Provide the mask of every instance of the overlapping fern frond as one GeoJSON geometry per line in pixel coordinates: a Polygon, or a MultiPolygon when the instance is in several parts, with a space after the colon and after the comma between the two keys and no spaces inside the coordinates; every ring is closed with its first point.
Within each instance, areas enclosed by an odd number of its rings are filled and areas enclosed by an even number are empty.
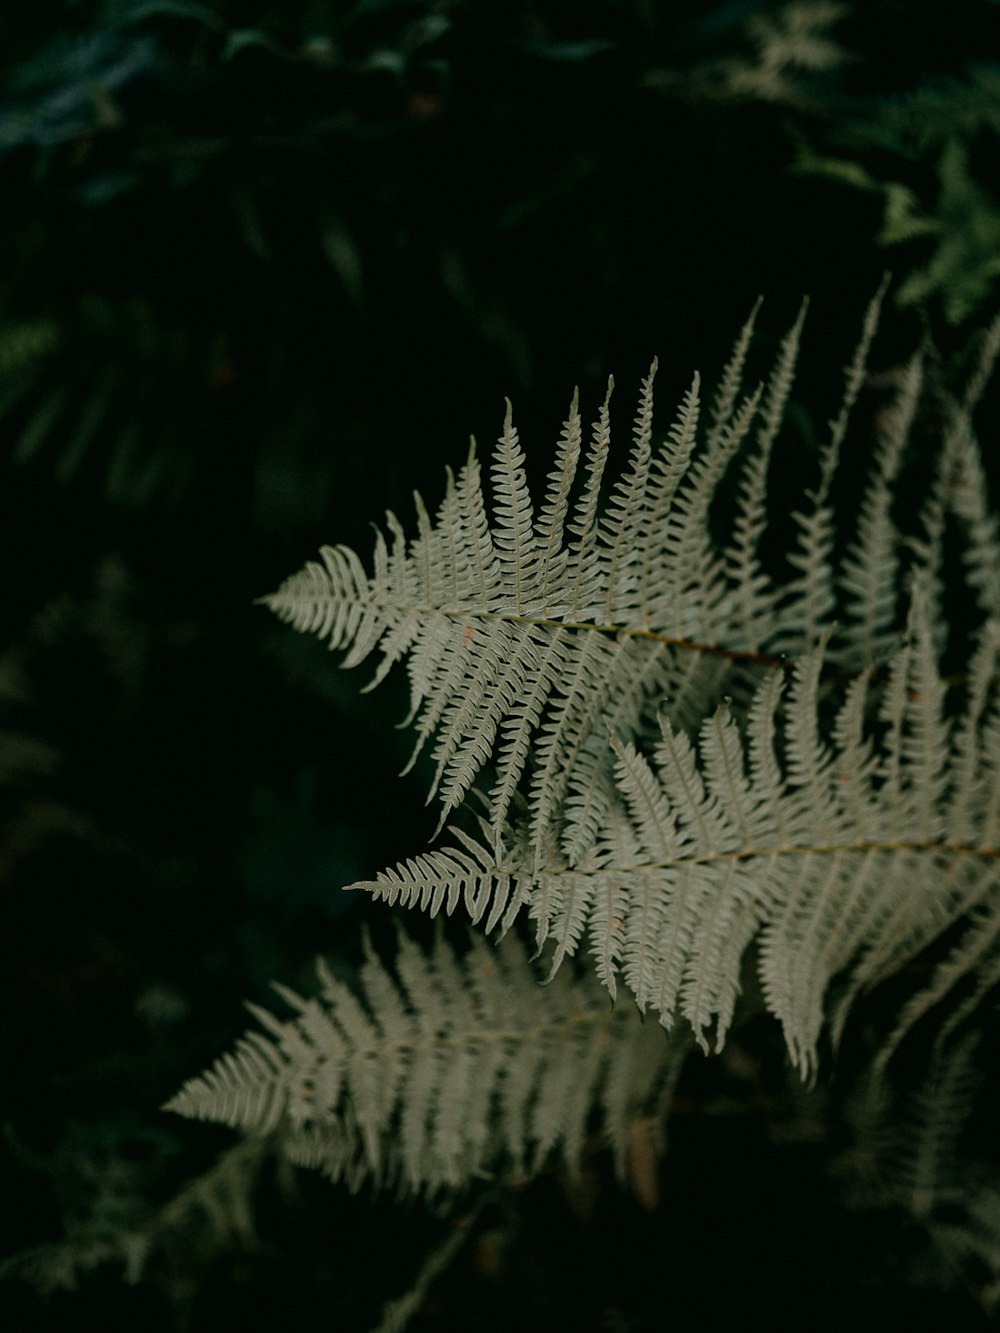
{"type": "Polygon", "coordinates": [[[934,406],[943,437],[923,495],[906,527],[895,499],[914,433],[928,418],[920,357],[895,370],[871,431],[870,464],[845,523],[836,514],[837,478],[877,324],[881,292],[869,306],[836,413],[818,452],[816,482],[792,517],[792,546],[777,563],[765,550],[772,480],[806,309],[788,331],[764,385],[742,389],[755,309],[706,408],[696,376],[661,443],[653,440],[652,370],[642,387],[629,455],[607,498],[602,496],[612,435],[606,397],[586,447],[575,397],[539,506],[531,497],[510,408],[492,460],[490,508],[474,448],[432,520],[419,496],[414,535],[390,513],[369,571],[351,549],[330,547],[265,601],[281,618],[344,651],[347,666],[381,654],[373,683],[406,662],[418,748],[432,746],[443,824],[485,771],[491,783],[478,837],[456,827],[453,845],[421,854],[355,887],[434,915],[462,908],[472,923],[506,938],[490,962],[478,943],[461,969],[440,944],[430,960],[402,945],[399,984],[369,958],[357,994],[326,976],[320,1001],[292,1000],[299,1017],[255,1036],[174,1100],[174,1109],[280,1135],[289,1154],[355,1183],[364,1177],[415,1192],[462,1183],[489,1161],[533,1168],[554,1151],[575,1162],[592,1108],[605,1104],[605,1130],[622,1158],[624,1115],[665,1079],[671,1041],[723,1047],[753,949],[763,1004],[780,1021],[791,1063],[815,1077],[824,1026],[836,1043],[859,997],[932,948],[883,1029],[880,1070],[916,1022],[947,1000],[937,1039],[943,1043],[1000,982],[1000,718],[995,689],[1000,651],[1000,544],[972,416],[1000,347],[1000,319],[989,330],[966,392],[934,406]],[[535,990],[510,927],[522,916],[549,959],[551,986],[535,990]],[[642,1041],[650,1073],[639,1094],[615,1056],[642,1041]],[[585,1003],[562,962],[587,947],[595,974],[585,1003]],[[942,669],[943,653],[966,652],[967,670],[957,680],[942,669]],[[721,536],[712,506],[724,493],[729,521],[721,536]],[[652,1010],[673,1036],[637,1017],[652,1010]],[[621,1001],[609,1011],[598,982],[621,1001]],[[956,571],[965,588],[954,615],[956,571]]]}
{"type": "Polygon", "coordinates": [[[855,539],[841,560],[835,560],[830,488],[875,329],[881,293],[868,310],[861,342],[847,371],[843,401],[821,454],[819,483],[795,518],[799,530],[789,579],[778,585],[759,553],[768,515],[767,470],[793,381],[804,310],[786,336],[766,384],[744,393],[741,385],[756,310],[744,328],[706,413],[696,375],[662,443],[653,446],[653,368],[642,387],[629,457],[602,510],[602,488],[611,442],[609,401],[601,409],[584,456],[582,419],[575,397],[538,510],[528,492],[523,455],[509,408],[491,467],[493,504],[490,516],[474,449],[457,478],[449,475],[445,497],[433,521],[417,496],[417,530],[410,538],[392,513],[377,539],[371,573],[347,547],[329,547],[264,602],[296,628],[320,636],[352,666],[380,651],[374,685],[403,659],[408,665],[417,750],[431,742],[442,824],[461,803],[486,764],[494,766],[490,819],[495,847],[522,779],[527,785],[533,845],[540,849],[555,828],[569,862],[578,860],[600,831],[613,788],[609,734],[633,736],[653,728],[658,712],[690,732],[725,694],[748,698],[762,671],[780,668],[776,653],[797,654],[810,646],[836,609],[843,626],[830,648],[831,665],[853,670],[887,647],[901,626],[897,567],[902,537],[891,520],[888,499],[919,391],[919,365],[913,365],[884,416],[878,466],[868,480],[855,539]],[[724,479],[737,490],[730,539],[715,539],[708,513],[724,479]]]}
{"type": "Polygon", "coordinates": [[[597,975],[614,996],[619,975],[642,1009],[654,1009],[668,1028],[683,1016],[703,1043],[711,1025],[720,1049],[733,1015],[744,951],[758,935],[760,981],[768,1007],[782,1022],[791,1059],[806,1073],[813,1072],[827,989],[835,976],[842,980],[837,1031],[857,994],[889,976],[947,928],[969,919],[955,950],[902,1012],[896,1042],[917,1017],[974,970],[980,996],[1000,975],[1000,713],[985,697],[998,665],[1000,626],[989,623],[975,659],[963,709],[951,718],[921,601],[915,602],[908,641],[890,663],[885,686],[858,677],[824,729],[816,697],[824,656],[820,646],[800,661],[782,701],[783,678],[770,672],[756,691],[743,726],[725,702],[704,721],[695,744],[664,717],[653,764],[630,743],[614,740],[618,799],[600,836],[573,866],[552,847],[549,860],[536,869],[516,841],[499,861],[467,837],[454,849],[428,852],[360,885],[381,899],[436,912],[463,906],[474,923],[506,928],[526,908],[539,943],[555,940],[554,968],[586,939],[597,975]],[[875,733],[866,724],[877,704],[875,733]]]}
{"type": "Polygon", "coordinates": [[[221,1121],[259,1135],[274,1133],[286,1156],[357,1188],[366,1181],[404,1193],[432,1193],[460,1187],[486,1172],[522,1177],[555,1160],[577,1174],[591,1141],[610,1143],[619,1173],[626,1177],[633,1122],[651,1116],[662,1141],[662,1109],[683,1060],[684,1042],[666,1043],[654,1025],[643,1025],[636,1010],[610,1009],[600,986],[564,973],[543,989],[523,947],[512,935],[496,950],[477,938],[461,958],[440,938],[428,956],[401,934],[394,977],[370,950],[355,989],[320,968],[320,995],[308,1000],[280,988],[295,1014],[287,1021],[252,1007],[265,1032],[251,1031],[209,1071],[187,1084],[167,1107],[182,1114],[221,1121]]]}

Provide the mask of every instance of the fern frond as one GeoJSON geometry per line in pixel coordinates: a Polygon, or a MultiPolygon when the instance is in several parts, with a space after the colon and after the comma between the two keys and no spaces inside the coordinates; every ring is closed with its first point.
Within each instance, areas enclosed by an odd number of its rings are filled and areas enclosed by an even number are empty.
{"type": "MultiPolygon", "coordinates": [[[[655,699],[677,700],[677,720],[696,714],[707,692],[754,660],[756,644],[715,646],[732,639],[722,609],[730,598],[725,564],[707,532],[708,509],[730,461],[753,426],[761,391],[738,401],[739,380],[750,334],[749,324],[725,374],[706,439],[698,447],[699,382],[696,376],[664,443],[653,447],[653,370],[644,382],[630,458],[601,515],[601,490],[610,443],[609,401],[602,408],[581,467],[581,424],[575,398],[538,515],[525,480],[524,458],[509,409],[493,458],[491,516],[474,450],[456,480],[449,471],[444,499],[433,521],[417,496],[417,535],[408,543],[396,516],[386,518],[390,541],[378,533],[371,574],[347,547],[329,547],[264,602],[298,630],[318,634],[352,666],[380,651],[374,685],[400,660],[407,660],[417,753],[431,741],[436,765],[431,794],[440,797],[442,822],[458,807],[487,761],[497,762],[492,815],[495,839],[507,817],[514,792],[530,764],[536,844],[540,845],[569,798],[579,813],[576,832],[567,835],[566,850],[574,857],[598,830],[611,788],[605,736],[611,731],[633,734],[655,699]],[[571,501],[580,472],[581,494],[571,501]]],[[[767,433],[777,430],[778,391],[771,392],[767,433]]]]}
{"type": "MultiPolygon", "coordinates": [[[[655,767],[631,744],[612,738],[618,794],[596,841],[571,865],[550,840],[540,861],[515,844],[498,858],[469,840],[463,852],[433,853],[359,885],[379,898],[434,910],[467,902],[472,920],[507,926],[527,907],[539,942],[555,940],[554,968],[588,940],[597,976],[614,996],[620,976],[642,1010],[653,1008],[668,1028],[683,1016],[705,1046],[711,1025],[721,1046],[737,1000],[742,956],[753,938],[759,939],[759,973],[767,1007],[782,1023],[791,1059],[805,1075],[814,1072],[830,983],[842,979],[834,1036],[858,994],[890,976],[953,923],[969,922],[953,955],[938,967],[930,986],[902,1007],[898,1040],[927,1008],[979,968],[991,980],[1000,966],[1000,752],[997,713],[982,714],[987,681],[997,672],[997,631],[985,635],[958,722],[946,721],[946,691],[936,669],[924,607],[915,597],[908,641],[890,662],[888,686],[860,678],[850,685],[832,722],[825,723],[818,688],[823,662],[823,643],[799,664],[782,705],[776,676],[765,677],[751,705],[745,733],[725,703],[703,722],[697,745],[663,717],[655,767]],[[961,838],[955,839],[944,815],[955,801],[962,801],[961,838]]],[[[974,988],[981,999],[990,981],[974,988]]]]}
{"type": "MultiPolygon", "coordinates": [[[[492,526],[488,523],[477,461],[472,455],[456,482],[450,478],[444,502],[434,524],[418,502],[418,536],[406,553],[398,522],[390,515],[393,551],[378,536],[372,577],[367,578],[354,553],[342,548],[327,548],[267,602],[298,629],[318,633],[334,647],[348,649],[344,664],[355,665],[380,645],[383,655],[376,681],[399,659],[407,656],[418,750],[433,737],[436,768],[432,790],[441,796],[443,820],[460,804],[482,766],[498,752],[493,821],[499,831],[538,735],[547,720],[553,740],[548,749],[560,765],[566,752],[576,753],[623,705],[632,719],[645,702],[645,690],[634,688],[634,677],[648,678],[651,659],[665,655],[667,646],[652,635],[637,610],[614,622],[597,619],[631,583],[638,529],[646,515],[634,496],[618,503],[619,526],[597,523],[597,506],[608,441],[606,406],[587,462],[584,491],[569,529],[573,540],[562,546],[569,493],[578,458],[579,423],[567,426],[567,442],[537,525],[524,478],[523,459],[509,416],[493,465],[495,512],[492,526]],[[628,663],[617,676],[608,678],[594,663],[616,653],[614,636],[624,630],[628,663]],[[575,681],[569,705],[559,694],[565,680],[575,681]]],[[[553,817],[560,800],[550,796],[536,808],[540,830],[553,817]]]]}
{"type": "MultiPolygon", "coordinates": [[[[840,623],[825,658],[829,672],[853,673],[886,659],[899,635],[901,553],[907,541],[891,513],[893,492],[916,415],[921,379],[916,360],[902,374],[895,402],[882,412],[875,467],[862,495],[856,531],[838,560],[830,492],[849,422],[862,386],[885,284],[868,306],[860,342],[846,371],[842,401],[819,459],[819,478],[808,508],[794,515],[799,530],[790,579],[776,586],[758,550],[767,520],[767,475],[791,389],[805,311],[804,304],[783,342],[766,383],[745,394],[742,384],[756,308],[744,328],[703,423],[700,378],[695,376],[663,441],[653,440],[653,366],[642,387],[630,455],[602,511],[602,491],[611,442],[610,385],[584,457],[581,416],[575,395],[539,509],[532,502],[510,406],[491,463],[492,506],[474,448],[457,477],[447,472],[445,495],[433,520],[417,495],[415,535],[408,537],[392,513],[376,539],[371,573],[348,548],[329,547],[264,602],[282,618],[344,652],[349,667],[379,654],[374,685],[398,662],[407,662],[416,755],[429,745],[435,762],[430,794],[440,800],[440,828],[462,803],[484,767],[494,767],[490,820],[496,851],[516,793],[527,779],[535,858],[558,826],[564,855],[575,864],[597,837],[614,799],[613,762],[605,738],[647,735],[663,710],[674,728],[693,734],[724,695],[744,711],[764,673],[788,667],[779,652],[807,653],[838,613],[840,623]],[[733,535],[723,544],[712,533],[709,511],[740,455],[733,535]]],[[[942,468],[923,511],[925,538],[908,538],[914,573],[921,580],[940,649],[941,539],[948,511],[958,513],[970,531],[969,580],[988,613],[999,613],[1000,538],[984,506],[982,470],[968,422],[1000,336],[990,336],[954,427],[946,433],[942,468]]]]}
{"type": "MultiPolygon", "coordinates": [[[[380,650],[380,676],[406,658],[418,749],[432,744],[442,822],[463,803],[481,770],[494,766],[485,840],[412,859],[364,886],[382,898],[434,913],[463,905],[472,922],[506,930],[526,907],[540,945],[551,938],[554,969],[586,943],[599,978],[614,996],[619,980],[668,1026],[683,1016],[706,1045],[710,1026],[720,1043],[733,1014],[742,953],[756,938],[765,1001],[782,1022],[792,1060],[812,1072],[830,984],[840,978],[833,1037],[857,998],[956,923],[990,918],[999,832],[995,716],[987,702],[996,673],[1000,539],[988,510],[971,416],[1000,343],[1000,323],[990,332],[966,394],[945,430],[941,467],[922,512],[924,535],[907,542],[891,510],[922,394],[919,358],[896,375],[896,394],[878,417],[874,466],[862,490],[854,533],[838,538],[832,508],[833,479],[863,384],[886,282],[870,303],[818,464],[819,480],[800,514],[790,580],[776,588],[761,561],[768,470],[791,389],[805,311],[800,309],[765,384],[747,394],[743,382],[756,308],[741,333],[704,421],[696,375],[663,442],[653,441],[653,367],[643,383],[630,453],[602,514],[601,497],[611,439],[609,388],[583,457],[582,424],[574,396],[539,510],[533,506],[510,406],[491,466],[492,513],[474,450],[432,520],[418,497],[416,536],[408,541],[391,514],[368,575],[354,553],[332,547],[266,601],[280,616],[344,649],[351,665],[380,650]],[[957,716],[940,675],[943,535],[951,513],[968,528],[968,581],[990,619],[957,716]],[[725,545],[712,533],[711,506],[740,456],[733,533],[725,545]],[[642,753],[659,719],[661,739],[652,765],[642,753]],[[510,837],[511,811],[523,791],[528,805],[510,837]],[[910,594],[909,621],[899,624],[904,591],[910,594]]],[[[943,964],[925,998],[945,995],[972,964],[960,944],[951,971],[943,964]]],[[[992,943],[967,935],[984,976],[992,976],[992,943]]]]}
{"type": "Polygon", "coordinates": [[[642,1024],[635,1009],[611,1009],[596,983],[561,972],[546,989],[539,987],[522,945],[511,935],[496,950],[475,937],[461,959],[440,938],[428,955],[401,935],[393,977],[369,948],[355,988],[320,968],[320,996],[307,1000],[281,988],[294,1016],[285,1021],[252,1007],[265,1032],[251,1031],[209,1071],[185,1085],[166,1107],[180,1114],[230,1124],[253,1135],[274,1134],[280,1150],[293,1162],[318,1168],[356,1188],[366,1181],[412,1195],[458,1189],[485,1172],[533,1174],[552,1161],[578,1173],[592,1132],[611,1144],[619,1174],[624,1177],[629,1131],[633,1119],[658,1107],[671,1086],[685,1043],[668,1041],[655,1025],[642,1024]]]}

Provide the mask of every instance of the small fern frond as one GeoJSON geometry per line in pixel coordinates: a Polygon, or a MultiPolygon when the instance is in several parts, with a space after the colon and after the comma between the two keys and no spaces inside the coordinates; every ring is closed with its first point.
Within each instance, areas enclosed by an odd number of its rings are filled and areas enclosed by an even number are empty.
{"type": "Polygon", "coordinates": [[[369,948],[354,988],[320,967],[320,996],[308,1000],[280,988],[294,1015],[286,1021],[252,1006],[265,1031],[251,1031],[209,1071],[186,1084],[166,1108],[183,1115],[230,1124],[256,1136],[274,1133],[279,1150],[295,1163],[316,1167],[356,1189],[366,1181],[412,1195],[457,1190],[482,1173],[533,1174],[554,1162],[576,1175],[591,1141],[610,1143],[620,1178],[625,1176],[630,1127],[637,1117],[654,1112],[659,1124],[687,1042],[666,1040],[657,1026],[642,1023],[635,1009],[610,1009],[602,990],[590,979],[573,979],[567,970],[541,989],[521,944],[509,935],[496,950],[475,937],[461,959],[440,938],[428,955],[401,935],[393,976],[369,948]]]}

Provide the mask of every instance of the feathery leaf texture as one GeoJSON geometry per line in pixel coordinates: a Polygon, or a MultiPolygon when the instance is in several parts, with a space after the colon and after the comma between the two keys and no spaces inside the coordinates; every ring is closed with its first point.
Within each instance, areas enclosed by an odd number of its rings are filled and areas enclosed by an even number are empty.
{"type": "Polygon", "coordinates": [[[756,306],[706,406],[695,375],[662,442],[653,437],[653,367],[642,385],[630,453],[604,498],[611,434],[610,385],[587,444],[575,395],[539,507],[532,498],[510,404],[490,467],[490,505],[474,446],[432,519],[418,494],[413,535],[390,512],[369,572],[351,549],[330,546],[265,601],[282,619],[342,650],[348,667],[380,653],[372,685],[405,661],[418,747],[431,746],[443,825],[486,769],[492,784],[476,837],[457,825],[454,844],[418,855],[354,887],[433,915],[459,908],[500,946],[475,942],[461,964],[440,940],[428,956],[403,938],[393,976],[370,955],[355,989],[322,974],[319,999],[284,994],[297,1013],[288,1023],[257,1010],[264,1027],[173,1099],[171,1109],[276,1136],[285,1154],[356,1186],[366,1179],[408,1193],[454,1189],[484,1170],[533,1171],[554,1156],[574,1167],[597,1119],[626,1175],[630,1124],[655,1100],[661,1111],[689,1037],[720,1050],[734,1021],[747,957],[753,955],[764,1005],[780,1022],[791,1064],[814,1079],[824,1030],[836,1045],[859,997],[926,954],[890,1019],[874,1070],[879,1077],[909,1031],[934,1010],[941,1049],[1000,984],[1000,529],[990,509],[973,414],[1000,351],[1000,319],[991,326],[964,395],[934,404],[943,427],[938,459],[913,525],[904,531],[895,501],[927,389],[919,356],[892,373],[892,398],[879,404],[868,475],[853,490],[855,521],[837,523],[838,471],[865,383],[885,283],[869,306],[836,413],[818,450],[816,482],[796,511],[784,577],[768,549],[768,485],[793,384],[805,306],[784,338],[766,383],[744,390],[756,306]],[[549,985],[538,989],[513,925],[523,917],[549,962],[549,985]],[[972,643],[960,680],[942,675],[942,656],[972,643]],[[562,964],[586,948],[594,975],[581,980],[562,964]],[[729,531],[720,537],[716,500],[725,500],[729,531]],[[945,561],[945,542],[957,536],[962,559],[945,561]]]}
{"type": "Polygon", "coordinates": [[[668,1028],[683,1016],[704,1046],[711,1025],[720,1049],[733,1015],[745,949],[757,937],[760,980],[767,1006],[782,1022],[791,1059],[806,1074],[814,1073],[826,992],[835,976],[841,980],[841,1019],[858,993],[892,974],[949,926],[969,919],[953,953],[937,965],[928,986],[903,1007],[893,1048],[916,1019],[969,973],[1000,979],[1000,715],[994,702],[984,711],[985,682],[998,671],[1000,625],[987,625],[965,708],[955,719],[945,716],[946,692],[934,662],[929,631],[918,599],[911,612],[909,639],[891,661],[885,690],[865,681],[847,692],[825,735],[820,726],[817,688],[823,657],[822,644],[798,663],[788,690],[777,672],[766,677],[752,699],[744,732],[726,702],[706,718],[695,744],[663,718],[653,764],[629,742],[614,740],[618,800],[606,829],[574,867],[554,849],[550,860],[534,869],[516,842],[499,860],[467,836],[459,848],[431,851],[358,885],[380,899],[436,913],[463,905],[474,924],[507,929],[523,908],[531,915],[538,944],[555,940],[554,969],[587,938],[596,973],[614,997],[619,975],[642,1010],[654,1009],[668,1028]],[[861,725],[874,695],[883,701],[871,735],[861,725]]]}
{"type": "Polygon", "coordinates": [[[542,989],[522,945],[510,935],[497,950],[475,936],[463,958],[440,938],[428,954],[401,933],[394,977],[369,947],[356,988],[338,980],[320,963],[320,996],[307,1000],[278,987],[295,1014],[287,1021],[250,1005],[265,1032],[251,1031],[208,1072],[186,1084],[165,1109],[238,1127],[257,1135],[275,1134],[279,1150],[297,1164],[312,1166],[356,1189],[367,1181],[408,1194],[452,1191],[491,1171],[519,1177],[536,1172],[555,1159],[575,1175],[593,1136],[610,1143],[620,1178],[627,1176],[630,1128],[638,1116],[660,1113],[679,1072],[687,1042],[667,1043],[655,1025],[642,1023],[635,1009],[612,1009],[594,981],[564,974],[542,989]]]}
{"type": "MultiPolygon", "coordinates": [[[[371,573],[348,547],[328,547],[263,602],[285,621],[345,652],[344,666],[356,666],[377,650],[381,655],[372,686],[404,659],[408,667],[417,752],[431,745],[442,827],[488,764],[493,774],[490,820],[495,848],[522,780],[526,783],[536,848],[557,830],[570,863],[581,857],[601,828],[614,787],[608,736],[648,732],[660,712],[690,732],[724,696],[747,697],[762,672],[780,666],[776,652],[799,654],[813,644],[836,610],[842,626],[830,649],[830,667],[853,671],[885,656],[902,628],[897,568],[904,541],[889,512],[892,485],[907,443],[920,387],[920,361],[913,362],[887,410],[876,465],[861,498],[857,531],[842,560],[835,560],[830,487],[866,369],[883,292],[880,288],[866,315],[862,339],[846,371],[844,398],[819,458],[820,480],[795,518],[800,536],[788,557],[793,573],[781,586],[759,551],[767,523],[767,472],[792,387],[805,308],[784,340],[766,383],[746,393],[742,386],[756,308],[745,326],[706,413],[696,375],[662,443],[652,440],[654,366],[642,386],[629,456],[602,509],[601,496],[611,443],[610,387],[584,456],[582,418],[575,395],[539,509],[531,498],[510,404],[491,464],[492,514],[474,446],[457,478],[449,472],[445,496],[433,521],[418,495],[416,533],[408,537],[393,513],[377,536],[371,573]],[[736,488],[737,510],[729,541],[714,537],[709,512],[723,482],[736,488]]],[[[988,565],[998,534],[974,511],[967,485],[957,493],[980,546],[970,578],[992,589],[988,565]]],[[[955,431],[966,478],[975,481],[975,441],[955,431]]]]}
{"type": "Polygon", "coordinates": [[[767,475],[793,384],[805,304],[781,345],[766,385],[744,393],[745,369],[758,306],[745,324],[706,412],[696,375],[662,444],[652,440],[653,368],[642,386],[629,458],[602,511],[600,499],[610,444],[609,388],[585,458],[576,396],[536,516],[510,405],[492,463],[493,515],[489,516],[474,448],[432,523],[418,497],[418,533],[411,541],[390,514],[391,549],[379,535],[371,576],[351,551],[331,547],[267,601],[279,615],[345,649],[351,666],[379,647],[377,679],[407,657],[419,747],[433,737],[444,821],[490,760],[495,776],[482,842],[462,834],[459,845],[417,856],[360,887],[434,914],[463,904],[473,923],[506,931],[526,906],[539,944],[554,940],[553,970],[587,938],[597,976],[615,997],[618,979],[668,1026],[679,1016],[721,1046],[734,1011],[743,953],[756,940],[764,999],[783,1025],[792,1060],[812,1073],[829,983],[841,982],[831,1033],[838,1038],[853,1001],[957,921],[967,926],[952,954],[902,1009],[888,1052],[923,1013],[974,971],[976,1004],[1000,975],[996,813],[997,719],[988,698],[996,672],[1000,538],[988,508],[972,413],[1000,348],[1000,321],[989,329],[969,387],[947,416],[940,462],[915,533],[903,538],[892,505],[923,389],[919,356],[896,373],[893,396],[878,414],[872,467],[860,493],[855,527],[838,546],[831,488],[866,375],[885,282],[864,314],[861,339],[845,369],[843,396],[818,456],[819,480],[793,518],[797,533],[784,585],[765,568],[760,549],[767,527],[767,475]],[[949,522],[964,535],[966,581],[985,621],[964,714],[957,720],[936,667],[942,646],[942,539],[949,522]],[[736,460],[735,511],[728,543],[713,536],[710,506],[736,460]],[[642,752],[659,724],[655,770],[642,752]]]}

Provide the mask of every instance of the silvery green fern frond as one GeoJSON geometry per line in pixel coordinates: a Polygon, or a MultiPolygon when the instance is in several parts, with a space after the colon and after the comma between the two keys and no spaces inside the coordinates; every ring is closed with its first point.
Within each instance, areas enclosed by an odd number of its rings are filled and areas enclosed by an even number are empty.
{"type": "Polygon", "coordinates": [[[473,923],[506,928],[526,908],[539,944],[555,940],[554,969],[586,939],[597,974],[614,996],[619,975],[642,1010],[654,1009],[668,1028],[683,1016],[704,1045],[711,1025],[720,1049],[732,1018],[745,949],[758,938],[760,981],[767,1005],[783,1025],[791,1060],[806,1073],[813,1073],[827,990],[835,976],[841,984],[838,1032],[854,997],[892,974],[946,929],[968,918],[954,956],[938,964],[928,987],[904,1007],[897,1041],[917,1016],[974,970],[979,982],[1000,980],[1000,715],[984,694],[998,667],[1000,628],[992,621],[985,630],[962,711],[946,716],[946,690],[934,660],[929,628],[919,597],[911,613],[909,639],[890,662],[885,686],[858,678],[824,729],[817,694],[824,657],[821,645],[798,663],[788,690],[777,672],[765,676],[742,724],[725,701],[706,718],[695,744],[663,716],[653,764],[629,742],[613,739],[618,798],[599,837],[573,866],[553,847],[548,861],[536,868],[513,838],[509,853],[496,860],[468,837],[455,849],[429,852],[358,886],[385,900],[436,912],[463,905],[473,923]]]}
{"type": "Polygon", "coordinates": [[[881,292],[868,310],[861,342],[847,370],[843,401],[821,454],[819,484],[795,519],[800,535],[788,557],[794,573],[780,585],[761,560],[760,546],[767,524],[767,470],[792,386],[804,309],[784,341],[766,384],[742,393],[746,357],[756,310],[747,323],[706,412],[696,375],[663,442],[654,446],[652,432],[653,369],[643,383],[629,458],[602,511],[601,494],[611,442],[609,401],[603,403],[584,457],[582,421],[575,396],[537,512],[525,478],[524,458],[509,408],[491,465],[493,504],[489,514],[475,449],[456,478],[449,473],[443,501],[433,521],[418,496],[416,534],[408,537],[393,514],[377,537],[371,573],[347,547],[329,547],[264,601],[279,617],[343,650],[347,667],[382,653],[372,685],[406,659],[418,750],[431,741],[442,823],[459,807],[486,764],[494,765],[490,820],[495,846],[521,781],[526,778],[533,844],[540,848],[556,827],[570,862],[582,855],[599,831],[613,790],[608,734],[635,735],[654,725],[658,711],[689,731],[725,694],[747,696],[764,670],[780,669],[779,652],[797,654],[810,646],[836,610],[842,625],[829,650],[832,665],[854,671],[875,653],[884,654],[901,625],[897,566],[903,541],[890,516],[888,500],[919,392],[919,365],[915,363],[886,413],[878,465],[868,480],[855,539],[837,562],[829,492],[875,330],[881,292]],[[736,465],[732,538],[718,541],[709,522],[711,505],[736,465]]]}
{"type": "Polygon", "coordinates": [[[175,1097],[170,1109],[274,1136],[286,1156],[343,1180],[432,1195],[466,1185],[480,1172],[532,1172],[553,1159],[574,1170],[595,1127],[612,1145],[620,1174],[629,1174],[630,1125],[657,1125],[690,1039],[719,1052],[740,1016],[740,991],[757,971],[749,1010],[777,1018],[791,1066],[815,1080],[824,1038],[837,1047],[862,994],[893,980],[869,1068],[878,1080],[908,1033],[934,1012],[938,1050],[981,1013],[1000,981],[1000,528],[991,509],[973,415],[1000,349],[1000,318],[991,327],[964,392],[932,402],[921,356],[896,368],[868,431],[866,472],[845,489],[841,474],[876,331],[882,291],[872,301],[802,504],[780,497],[792,523],[788,550],[768,550],[774,483],[805,314],[803,305],[762,385],[743,389],[756,308],[710,396],[694,377],[662,442],[653,438],[653,369],[642,385],[628,459],[605,496],[611,435],[609,389],[586,445],[575,395],[539,504],[531,496],[510,406],[490,466],[490,504],[474,447],[432,518],[418,496],[414,534],[389,513],[369,570],[351,549],[331,546],[265,601],[281,618],[343,651],[346,666],[380,653],[373,684],[405,662],[418,748],[431,747],[443,825],[486,774],[485,813],[452,827],[453,843],[417,855],[354,888],[433,915],[461,912],[500,946],[475,941],[461,962],[441,939],[427,955],[403,939],[394,976],[370,955],[355,986],[322,974],[318,999],[285,994],[295,1013],[287,1022],[257,1011],[264,1027],[175,1097]],[[921,495],[897,504],[916,434],[931,418],[942,434],[921,495]],[[538,988],[520,939],[524,926],[546,958],[550,984],[538,988]],[[593,976],[578,976],[565,960],[587,951],[593,976]],[[854,503],[844,519],[835,502],[846,489],[854,503]],[[959,677],[944,670],[947,657],[965,664],[959,677]]]}
{"type": "Polygon", "coordinates": [[[394,978],[370,949],[355,988],[336,979],[321,965],[319,997],[306,1000],[280,987],[294,1014],[288,1021],[251,1006],[265,1031],[251,1031],[214,1068],[185,1085],[166,1109],[276,1137],[279,1149],[293,1162],[314,1167],[356,1189],[365,1181],[406,1194],[453,1190],[486,1173],[532,1175],[554,1158],[574,1175],[593,1136],[611,1146],[620,1177],[627,1175],[630,1128],[636,1119],[650,1115],[662,1134],[662,1108],[680,1069],[686,1041],[667,1043],[656,1026],[642,1023],[636,1010],[611,1009],[598,985],[565,972],[543,989],[524,949],[511,935],[496,950],[475,937],[461,958],[440,938],[428,955],[401,933],[394,978]]]}

